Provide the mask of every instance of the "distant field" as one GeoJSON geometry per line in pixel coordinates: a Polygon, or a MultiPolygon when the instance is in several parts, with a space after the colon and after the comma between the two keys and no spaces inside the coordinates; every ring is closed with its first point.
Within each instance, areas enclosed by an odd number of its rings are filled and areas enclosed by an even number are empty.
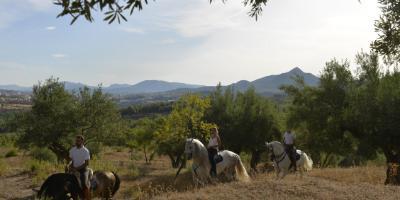
{"type": "Polygon", "coordinates": [[[8,104],[4,103],[6,104],[0,104],[0,112],[3,111],[22,110],[26,110],[31,108],[31,105],[27,104],[8,104]]]}
{"type": "MultiPolygon", "coordinates": [[[[289,175],[284,180],[276,181],[272,173],[262,173],[255,175],[250,183],[235,182],[231,183],[219,183],[199,189],[193,189],[190,172],[185,169],[174,184],[173,178],[175,173],[166,157],[156,157],[150,165],[145,164],[140,153],[131,154],[127,149],[106,148],[104,152],[98,158],[91,161],[91,167],[96,170],[103,169],[116,171],[122,177],[122,186],[115,199],[230,199],[347,199],[400,199],[400,187],[390,186],[384,186],[385,172],[384,167],[370,166],[344,169],[340,168],[316,169],[306,174],[303,178],[293,175],[289,175]]],[[[32,189],[39,186],[42,180],[37,177],[40,172],[32,173],[31,168],[32,159],[27,154],[19,151],[18,156],[6,158],[4,156],[11,148],[0,148],[0,199],[30,199],[33,194],[32,189]]],[[[47,166],[44,176],[62,170],[62,166],[47,166]]]]}

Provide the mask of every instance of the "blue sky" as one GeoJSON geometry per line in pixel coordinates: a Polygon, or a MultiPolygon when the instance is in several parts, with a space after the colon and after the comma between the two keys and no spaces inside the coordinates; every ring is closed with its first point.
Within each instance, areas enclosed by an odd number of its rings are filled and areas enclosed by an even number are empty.
{"type": "Polygon", "coordinates": [[[208,0],[168,0],[150,1],[143,11],[134,13],[125,23],[109,25],[102,21],[103,16],[97,13],[93,24],[80,19],[74,26],[69,26],[70,18],[55,18],[61,9],[51,4],[51,0],[0,0],[0,84],[16,84],[29,86],[52,76],[58,77],[64,81],[80,82],[91,85],[102,84],[106,86],[112,83],[127,83],[131,84],[148,79],[154,79],[198,84],[215,85],[219,82],[227,84],[241,80],[253,80],[267,75],[281,73],[297,66],[308,72],[318,75],[326,62],[333,58],[354,60],[354,55],[362,49],[368,50],[369,44],[376,37],[373,24],[380,14],[376,0],[364,0],[361,4],[356,0],[271,0],[264,9],[263,14],[258,22],[247,16],[248,8],[242,6],[241,1],[229,0],[225,5],[217,1],[210,5],[208,0]]]}

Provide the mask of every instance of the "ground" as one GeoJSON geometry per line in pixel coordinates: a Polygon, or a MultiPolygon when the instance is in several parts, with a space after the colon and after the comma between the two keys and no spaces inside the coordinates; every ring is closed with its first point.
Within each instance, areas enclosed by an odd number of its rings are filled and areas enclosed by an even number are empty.
{"type": "MultiPolygon", "coordinates": [[[[216,183],[199,189],[194,189],[191,183],[191,176],[189,171],[185,169],[181,175],[174,182],[175,169],[171,169],[168,158],[156,156],[150,164],[146,164],[138,153],[134,153],[133,159],[128,149],[114,149],[108,148],[100,157],[92,161],[91,165],[94,170],[103,169],[116,171],[122,178],[121,188],[114,199],[400,199],[400,187],[383,185],[385,177],[385,168],[377,166],[346,168],[315,169],[301,177],[292,174],[281,180],[275,180],[274,173],[259,173],[252,176],[251,182],[216,183]]],[[[34,194],[31,188],[37,188],[40,184],[35,182],[35,175],[30,172],[29,165],[30,157],[20,152],[17,157],[0,158],[7,169],[0,173],[0,199],[31,199],[34,194]]],[[[5,150],[0,151],[0,155],[4,155],[5,150]]],[[[55,172],[61,168],[56,168],[51,172],[55,172]]]]}

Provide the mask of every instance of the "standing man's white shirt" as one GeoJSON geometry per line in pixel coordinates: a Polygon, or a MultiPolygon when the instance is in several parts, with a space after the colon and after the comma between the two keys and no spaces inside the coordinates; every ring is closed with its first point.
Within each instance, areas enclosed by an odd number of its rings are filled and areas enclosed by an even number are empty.
{"type": "Polygon", "coordinates": [[[80,147],[82,148],[78,148],[75,146],[70,150],[69,155],[72,160],[73,163],[73,167],[78,167],[84,164],[86,160],[90,160],[90,154],[88,149],[84,146],[80,147]]]}
{"type": "Polygon", "coordinates": [[[289,145],[293,145],[294,143],[295,135],[293,133],[285,132],[284,136],[284,140],[285,144],[289,145]]]}

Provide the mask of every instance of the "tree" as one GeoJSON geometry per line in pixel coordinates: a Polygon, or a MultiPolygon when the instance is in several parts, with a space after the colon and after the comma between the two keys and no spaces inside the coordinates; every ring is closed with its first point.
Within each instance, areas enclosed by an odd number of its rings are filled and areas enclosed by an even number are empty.
{"type": "Polygon", "coordinates": [[[211,107],[207,113],[206,119],[210,122],[217,124],[219,128],[222,142],[226,148],[238,153],[243,151],[251,154],[251,167],[256,170],[256,166],[260,159],[260,155],[264,149],[265,141],[269,141],[280,138],[279,129],[279,124],[277,120],[277,111],[272,104],[266,99],[256,94],[254,88],[251,88],[243,93],[237,92],[236,94],[231,87],[224,88],[224,93],[223,88],[219,85],[211,96],[211,107]]]}
{"type": "Polygon", "coordinates": [[[301,77],[297,77],[297,85],[285,86],[281,88],[289,95],[289,98],[292,103],[289,107],[289,112],[286,126],[298,129],[300,132],[297,142],[297,146],[303,146],[312,153],[313,159],[318,161],[322,167],[326,167],[330,162],[334,155],[346,155],[355,151],[355,142],[350,132],[344,128],[346,121],[346,110],[349,104],[348,94],[353,82],[353,78],[349,68],[348,62],[340,63],[333,59],[332,61],[327,63],[322,73],[319,86],[313,87],[305,85],[301,77]]]}
{"type": "Polygon", "coordinates": [[[154,155],[156,147],[155,134],[160,125],[160,123],[162,119],[161,118],[151,119],[147,118],[143,118],[134,122],[133,126],[130,130],[126,141],[127,145],[140,150],[143,151],[146,163],[150,163],[154,155]]]}
{"type": "Polygon", "coordinates": [[[87,88],[82,90],[77,94],[70,93],[65,90],[64,84],[58,81],[58,79],[50,78],[43,84],[39,83],[33,87],[32,104],[32,108],[30,112],[25,113],[19,118],[17,123],[23,132],[19,142],[20,146],[26,148],[30,146],[47,147],[57,155],[59,161],[68,158],[68,150],[73,143],[74,136],[77,134],[83,134],[87,138],[86,142],[108,142],[110,136],[116,134],[119,120],[119,114],[114,104],[108,96],[102,94],[101,88],[90,91],[87,88]]]}
{"type": "Polygon", "coordinates": [[[173,110],[164,120],[161,127],[156,134],[158,150],[159,154],[167,155],[170,158],[172,167],[175,168],[179,167],[185,161],[184,154],[184,149],[186,138],[195,138],[199,139],[203,142],[205,142],[210,130],[214,125],[205,122],[204,115],[210,104],[209,99],[190,94],[181,97],[173,106],[173,110]]]}
{"type": "Polygon", "coordinates": [[[378,21],[376,21],[375,26],[376,30],[378,34],[378,37],[371,45],[372,48],[385,57],[385,61],[392,64],[395,63],[400,63],[400,0],[379,0],[380,6],[382,13],[378,21]]]}
{"type": "MultiPolygon", "coordinates": [[[[98,10],[104,13],[105,16],[104,21],[108,21],[109,25],[117,20],[119,24],[122,20],[127,21],[126,16],[125,18],[124,13],[128,11],[131,16],[135,10],[141,11],[146,3],[147,5],[149,0],[124,0],[120,1],[112,0],[56,0],[55,4],[61,7],[63,11],[56,17],[62,17],[69,14],[72,18],[71,24],[73,24],[79,17],[83,16],[86,20],[90,22],[94,21],[92,14],[92,12],[98,10]]],[[[249,15],[257,19],[262,12],[262,6],[266,4],[269,0],[243,0],[244,6],[250,5],[251,9],[249,15]]],[[[210,0],[210,4],[211,2],[214,0],[210,0]]],[[[221,0],[224,2],[227,0],[221,0]]]]}
{"type": "Polygon", "coordinates": [[[369,54],[359,54],[357,60],[361,67],[357,80],[357,88],[350,93],[352,101],[351,108],[348,121],[354,126],[349,126],[355,137],[359,138],[360,144],[367,148],[363,148],[365,152],[370,154],[379,151],[383,152],[386,158],[388,164],[387,177],[386,183],[395,184],[400,184],[400,174],[397,174],[397,178],[392,179],[390,172],[393,166],[398,170],[400,161],[400,127],[398,121],[400,118],[400,73],[396,70],[390,72],[382,73],[377,54],[373,53],[369,54]]]}

